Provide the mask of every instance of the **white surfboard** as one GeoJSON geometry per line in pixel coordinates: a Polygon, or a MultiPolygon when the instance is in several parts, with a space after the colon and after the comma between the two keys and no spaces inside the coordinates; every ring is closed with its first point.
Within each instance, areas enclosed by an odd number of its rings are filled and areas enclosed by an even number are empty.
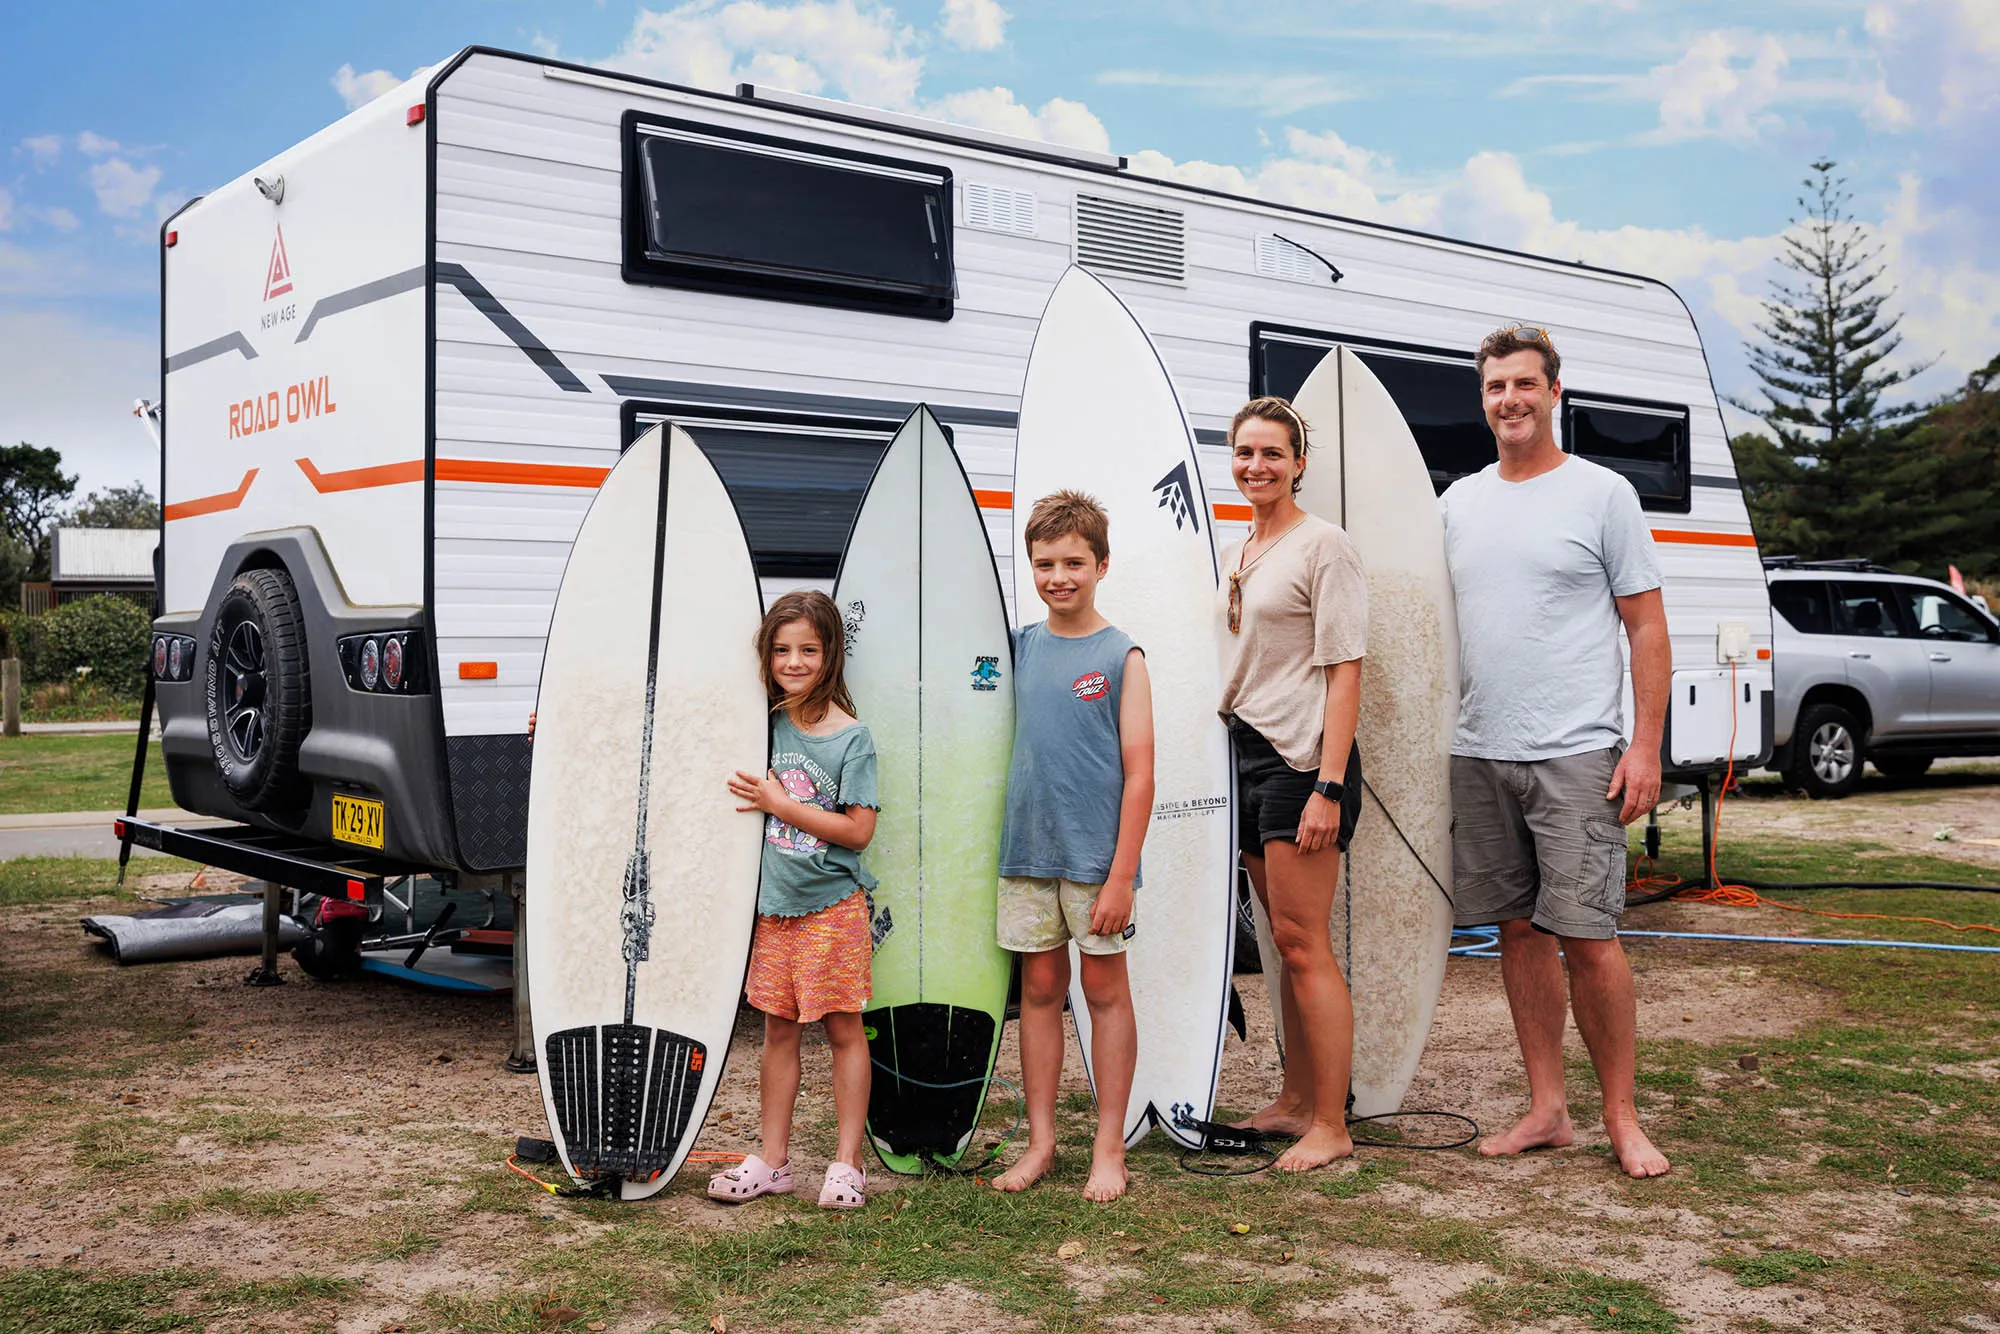
{"type": "Polygon", "coordinates": [[[697,1138],[727,1053],[753,931],[762,841],[757,813],[739,813],[724,781],[729,771],[763,772],[768,757],[768,712],[752,644],[763,610],[751,555],[731,500],[709,460],[684,432],[658,426],[631,445],[600,488],[570,550],[542,661],[529,806],[525,929],[533,965],[531,1007],[545,1108],[563,1164],[577,1181],[617,1180],[622,1199],[644,1198],[667,1185],[697,1138]]]}
{"type": "Polygon", "coordinates": [[[875,1062],[868,1126],[872,1143],[891,1170],[913,1174],[932,1161],[950,1168],[960,1161],[977,1127],[1004,1020],[1012,961],[996,940],[998,854],[1014,721],[1012,657],[1005,604],[975,495],[945,432],[927,408],[919,407],[903,425],[878,466],[850,533],[835,589],[847,637],[846,681],[877,749],[881,814],[863,862],[875,877],[873,996],[863,1021],[875,1062]]]}
{"type": "MultiPolygon", "coordinates": [[[[1199,1138],[1172,1125],[1176,1107],[1204,1120],[1212,1114],[1226,1020],[1233,937],[1231,771],[1227,734],[1216,712],[1220,689],[1214,617],[1217,570],[1211,517],[1189,428],[1163,363],[1135,318],[1102,281],[1074,266],[1063,275],[1044,310],[1030,356],[1022,396],[1013,490],[1013,563],[1017,619],[1029,624],[1043,616],[1021,534],[1035,500],[1062,488],[1093,495],[1109,513],[1111,560],[1097,597],[1098,610],[1143,649],[1152,686],[1156,745],[1156,804],[1143,849],[1129,966],[1140,1050],[1125,1132],[1131,1144],[1156,1123],[1176,1140],[1194,1147],[1199,1138]]],[[[1074,969],[1070,1003],[1089,1069],[1090,1029],[1088,1009],[1074,969]]]]}
{"type": "MultiPolygon", "coordinates": [[[[1310,428],[1311,453],[1299,500],[1307,510],[1344,528],[1358,549],[1367,575],[1369,607],[1358,737],[1366,784],[1358,830],[1343,864],[1331,918],[1332,937],[1354,1004],[1353,1113],[1364,1116],[1397,1111],[1422,1053],[1442,985],[1451,928],[1450,747],[1458,718],[1460,649],[1437,498],[1419,448],[1392,397],[1355,353],[1343,346],[1328,353],[1303,383],[1293,403],[1310,428]]],[[[1260,904],[1256,923],[1275,1015],[1282,969],[1260,904]]]]}

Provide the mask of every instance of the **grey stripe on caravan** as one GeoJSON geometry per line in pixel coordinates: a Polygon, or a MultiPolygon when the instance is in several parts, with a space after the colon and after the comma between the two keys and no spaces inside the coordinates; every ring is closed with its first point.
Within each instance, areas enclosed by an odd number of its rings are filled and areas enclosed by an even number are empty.
{"type": "Polygon", "coordinates": [[[446,261],[435,264],[436,279],[453,286],[564,391],[590,393],[588,386],[510,312],[461,264],[446,261]]]}
{"type": "Polygon", "coordinates": [[[1690,479],[1692,486],[1734,490],[1739,488],[1739,479],[1735,476],[1719,475],[1693,474],[1690,479]]]}
{"type": "MultiPolygon", "coordinates": [[[[821,415],[872,418],[900,421],[916,409],[917,403],[648,378],[606,374],[602,377],[608,388],[622,398],[663,398],[673,401],[737,408],[756,408],[821,415]]],[[[1019,415],[1014,411],[932,404],[932,414],[944,424],[1011,429],[1017,425],[1019,415]]]]}
{"type": "Polygon", "coordinates": [[[320,320],[378,301],[405,291],[421,288],[426,277],[423,265],[368,282],[321,299],[314,304],[294,342],[300,344],[309,338],[320,320]]]}
{"type": "Polygon", "coordinates": [[[171,373],[231,351],[239,351],[246,360],[257,359],[258,353],[240,331],[232,333],[169,356],[166,360],[166,370],[171,373]]]}

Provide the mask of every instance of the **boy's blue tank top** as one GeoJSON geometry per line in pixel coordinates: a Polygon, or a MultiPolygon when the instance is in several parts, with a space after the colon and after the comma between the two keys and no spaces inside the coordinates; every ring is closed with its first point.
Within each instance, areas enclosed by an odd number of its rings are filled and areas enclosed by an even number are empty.
{"type": "Polygon", "coordinates": [[[1123,668],[1134,641],[1114,626],[1077,638],[1057,636],[1039,622],[1014,633],[1015,732],[999,864],[1001,875],[1066,879],[1094,886],[1107,880],[1117,843],[1124,778],[1119,731],[1123,668]]]}

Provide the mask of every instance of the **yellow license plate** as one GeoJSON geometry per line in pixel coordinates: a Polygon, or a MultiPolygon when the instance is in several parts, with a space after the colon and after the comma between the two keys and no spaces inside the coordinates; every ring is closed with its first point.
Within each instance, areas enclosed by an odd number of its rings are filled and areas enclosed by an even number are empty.
{"type": "Polygon", "coordinates": [[[337,840],[379,849],[384,847],[384,806],[382,801],[334,794],[332,798],[332,835],[337,840]]]}

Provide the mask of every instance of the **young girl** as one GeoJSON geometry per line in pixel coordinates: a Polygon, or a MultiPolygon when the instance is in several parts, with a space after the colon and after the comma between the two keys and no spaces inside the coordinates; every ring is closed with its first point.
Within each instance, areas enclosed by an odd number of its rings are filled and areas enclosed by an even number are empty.
{"type": "Polygon", "coordinates": [[[769,609],[755,642],[774,715],[770,769],[764,777],[737,771],[726,782],[744,809],[767,813],[756,928],[746,991],[750,1003],[765,1014],[765,1038],[760,1070],[762,1153],[710,1179],[708,1194],[733,1203],[794,1190],[788,1138],[801,1077],[800,1026],[819,1019],[832,1046],[839,1157],[827,1169],[819,1200],[821,1208],[856,1208],[865,1203],[866,1176],[860,1166],[871,1079],[871,1059],[860,1015],[871,995],[871,935],[866,893],[877,883],[861,866],[858,854],[872,839],[878,810],[876,753],[868,729],[856,719],[844,678],[844,629],[833,601],[819,591],[786,593],[769,609]]]}

